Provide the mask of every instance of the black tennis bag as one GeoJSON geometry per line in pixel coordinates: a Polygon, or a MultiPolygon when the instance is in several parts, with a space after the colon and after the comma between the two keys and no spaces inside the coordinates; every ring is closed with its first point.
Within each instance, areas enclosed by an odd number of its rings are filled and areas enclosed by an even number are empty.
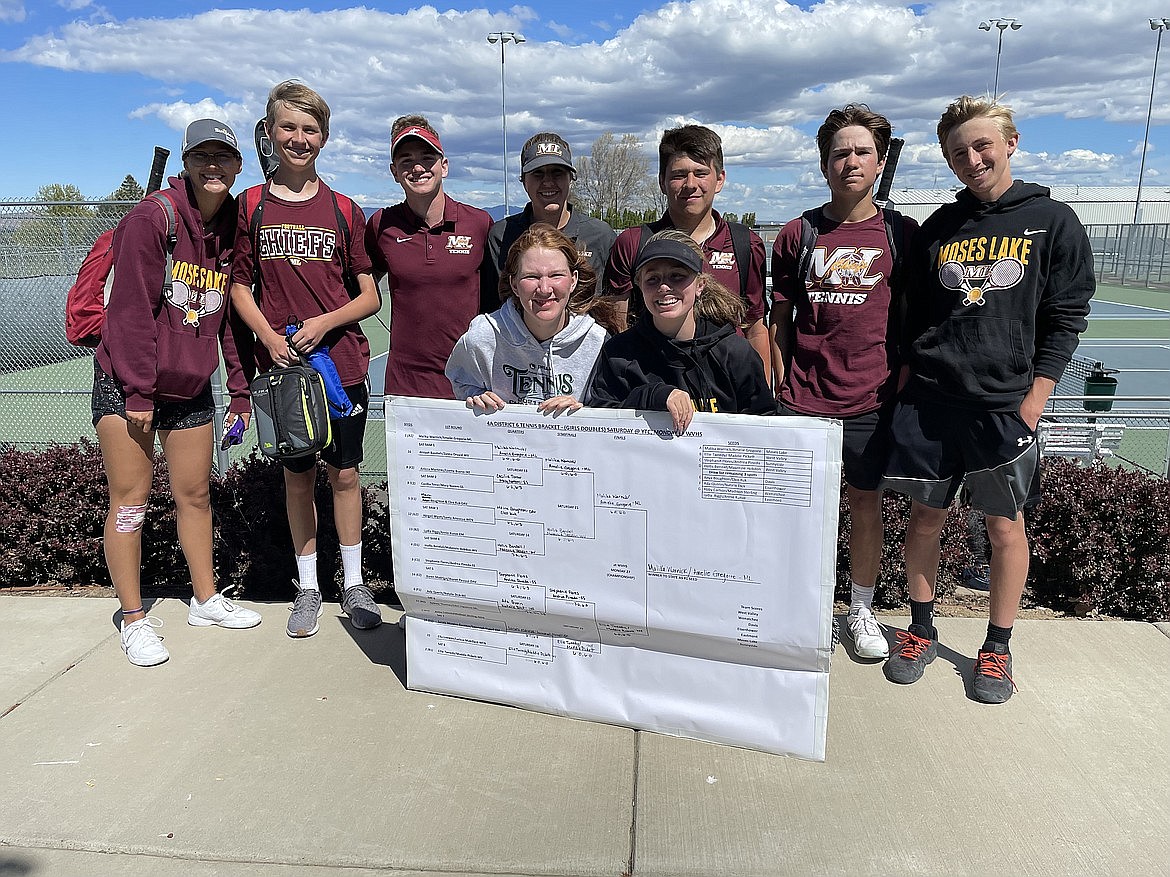
{"type": "Polygon", "coordinates": [[[283,368],[275,368],[255,378],[249,385],[260,450],[263,454],[277,460],[294,458],[315,454],[331,443],[331,429],[324,383],[317,371],[307,365],[293,365],[283,368]]]}

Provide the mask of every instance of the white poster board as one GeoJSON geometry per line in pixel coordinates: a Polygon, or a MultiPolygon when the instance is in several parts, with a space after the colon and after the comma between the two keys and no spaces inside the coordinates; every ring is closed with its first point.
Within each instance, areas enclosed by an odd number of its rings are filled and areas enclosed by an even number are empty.
{"type": "Polygon", "coordinates": [[[519,404],[492,415],[475,415],[460,402],[398,398],[388,408],[387,427],[395,587],[407,611],[408,686],[810,759],[824,760],[841,462],[840,422],[810,418],[696,414],[687,434],[674,436],[666,414],[590,409],[552,419],[519,404]]]}

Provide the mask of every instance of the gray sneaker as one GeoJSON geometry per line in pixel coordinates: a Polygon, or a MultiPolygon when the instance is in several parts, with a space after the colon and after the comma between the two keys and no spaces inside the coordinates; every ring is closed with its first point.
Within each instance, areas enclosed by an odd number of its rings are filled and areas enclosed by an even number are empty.
{"type": "Polygon", "coordinates": [[[286,632],[290,637],[299,638],[309,637],[317,633],[319,628],[318,619],[322,612],[322,597],[320,591],[316,589],[301,589],[298,582],[294,579],[294,584],[297,588],[297,593],[292,606],[286,632]]]}
{"type": "Polygon", "coordinates": [[[354,627],[362,630],[375,628],[382,623],[380,610],[373,598],[372,593],[368,587],[363,584],[345,588],[342,597],[342,608],[349,617],[354,627]]]}

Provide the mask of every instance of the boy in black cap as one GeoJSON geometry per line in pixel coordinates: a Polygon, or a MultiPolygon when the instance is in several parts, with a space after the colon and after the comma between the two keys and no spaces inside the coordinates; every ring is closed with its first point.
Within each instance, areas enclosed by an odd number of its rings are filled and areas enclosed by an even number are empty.
{"type": "Polygon", "coordinates": [[[589,261],[597,276],[599,292],[606,264],[616,235],[607,223],[574,210],[569,200],[572,181],[576,175],[570,147],[565,140],[555,133],[543,132],[533,136],[524,144],[521,154],[521,180],[530,200],[521,213],[500,220],[491,227],[488,239],[491,261],[497,277],[503,270],[509,248],[533,222],[545,222],[562,231],[576,243],[579,252],[589,261]]]}

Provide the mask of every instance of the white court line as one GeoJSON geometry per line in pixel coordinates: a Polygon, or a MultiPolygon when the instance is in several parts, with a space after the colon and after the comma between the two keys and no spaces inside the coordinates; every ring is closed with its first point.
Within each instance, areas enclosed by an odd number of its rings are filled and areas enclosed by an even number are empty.
{"type": "Polygon", "coordinates": [[[1151,306],[1136,305],[1127,303],[1111,301],[1106,299],[1092,299],[1093,302],[1125,308],[1131,308],[1141,310],[1148,310],[1156,312],[1160,314],[1170,315],[1170,310],[1151,306]]]}

